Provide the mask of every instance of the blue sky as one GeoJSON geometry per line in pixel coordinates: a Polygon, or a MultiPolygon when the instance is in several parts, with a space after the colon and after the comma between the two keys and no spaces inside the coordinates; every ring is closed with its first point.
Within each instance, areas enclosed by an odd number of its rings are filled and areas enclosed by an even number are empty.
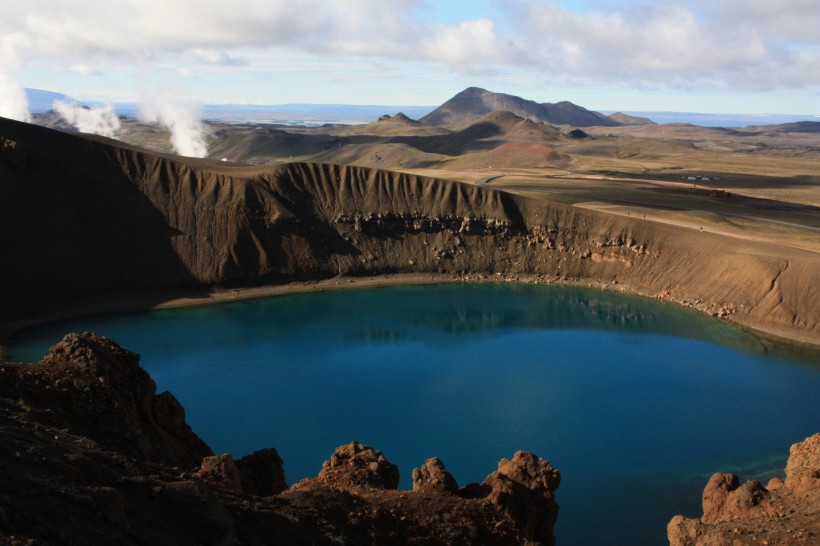
{"type": "Polygon", "coordinates": [[[0,116],[19,98],[19,87],[49,89],[87,100],[144,102],[158,96],[184,103],[327,103],[413,105],[438,105],[470,85],[544,102],[567,100],[598,110],[710,112],[721,113],[820,115],[820,3],[815,0],[730,0],[616,1],[484,0],[440,2],[407,0],[123,0],[114,3],[94,0],[31,0],[4,6],[0,27],[0,116]]]}

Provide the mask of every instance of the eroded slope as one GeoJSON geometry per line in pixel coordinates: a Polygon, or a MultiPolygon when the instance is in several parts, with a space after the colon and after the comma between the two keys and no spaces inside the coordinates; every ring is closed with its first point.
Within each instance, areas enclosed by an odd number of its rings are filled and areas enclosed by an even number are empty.
{"type": "Polygon", "coordinates": [[[820,329],[820,268],[815,254],[759,244],[746,244],[715,235],[514,196],[484,187],[358,167],[299,163],[259,168],[157,155],[99,139],[89,139],[4,120],[0,125],[3,146],[0,155],[0,226],[3,263],[0,294],[5,322],[41,316],[94,297],[219,286],[264,284],[347,275],[377,275],[381,273],[485,274],[491,276],[535,275],[546,281],[590,281],[678,301],[760,327],[781,329],[781,335],[817,340],[820,329]]]}

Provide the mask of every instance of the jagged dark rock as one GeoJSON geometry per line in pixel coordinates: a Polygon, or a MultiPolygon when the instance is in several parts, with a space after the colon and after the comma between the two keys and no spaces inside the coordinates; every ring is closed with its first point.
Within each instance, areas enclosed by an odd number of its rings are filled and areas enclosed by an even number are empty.
{"type": "Polygon", "coordinates": [[[337,448],[318,476],[286,489],[282,461],[275,449],[261,450],[237,460],[230,454],[216,455],[189,430],[181,408],[170,393],[155,396],[153,380],[138,366],[139,356],[95,334],[68,334],[41,362],[28,365],[0,363],[0,500],[0,544],[143,544],[147,545],[210,544],[434,544],[518,545],[552,544],[558,474],[546,462],[530,454],[518,453],[511,461],[503,460],[486,481],[460,490],[437,458],[426,461],[417,480],[422,486],[413,491],[398,491],[399,470],[379,451],[355,442],[337,448]]]}
{"type": "Polygon", "coordinates": [[[243,490],[254,495],[264,496],[275,495],[287,489],[282,459],[275,448],[266,448],[255,452],[242,458],[236,462],[240,472],[243,490]]]}
{"type": "Polygon", "coordinates": [[[67,335],[53,347],[40,363],[24,367],[8,366],[0,376],[0,395],[14,399],[53,425],[66,427],[108,448],[144,461],[187,468],[197,465],[202,458],[211,454],[210,448],[186,425],[183,406],[168,392],[157,395],[155,383],[139,365],[139,356],[103,337],[88,333],[67,335]]]}

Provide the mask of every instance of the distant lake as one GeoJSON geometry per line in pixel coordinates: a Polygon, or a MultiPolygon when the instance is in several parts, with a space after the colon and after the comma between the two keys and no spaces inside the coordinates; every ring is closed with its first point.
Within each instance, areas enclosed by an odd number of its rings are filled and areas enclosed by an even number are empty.
{"type": "Polygon", "coordinates": [[[556,532],[561,545],[665,545],[666,524],[673,515],[700,516],[700,494],[713,471],[732,471],[745,480],[783,475],[789,445],[819,431],[820,353],[781,350],[723,322],[657,301],[592,290],[524,285],[453,285],[329,291],[190,308],[95,317],[44,326],[20,334],[8,350],[12,360],[37,360],[68,331],[95,331],[138,353],[160,389],[172,391],[185,407],[189,424],[216,451],[241,456],[266,446],[279,449],[289,483],[317,474],[336,446],[355,440],[374,446],[400,467],[403,488],[411,487],[411,470],[432,456],[439,456],[461,485],[482,479],[517,450],[529,450],[550,461],[563,475],[557,498],[561,506],[556,532]]]}

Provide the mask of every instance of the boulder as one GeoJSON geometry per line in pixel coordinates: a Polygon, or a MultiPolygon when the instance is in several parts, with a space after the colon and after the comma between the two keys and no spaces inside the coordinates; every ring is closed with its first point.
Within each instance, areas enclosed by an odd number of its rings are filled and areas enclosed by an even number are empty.
{"type": "Polygon", "coordinates": [[[389,462],[384,456],[382,452],[354,441],[337,448],[329,460],[323,463],[322,469],[316,479],[318,483],[341,489],[353,487],[368,487],[386,489],[397,489],[399,482],[399,471],[397,466],[389,462]]]}
{"type": "Polygon", "coordinates": [[[790,453],[786,468],[786,486],[794,491],[806,491],[820,488],[820,433],[816,433],[802,442],[792,445],[790,449],[790,453]]]}
{"type": "Polygon", "coordinates": [[[486,498],[492,503],[506,510],[528,536],[532,536],[545,545],[555,545],[553,529],[558,517],[559,506],[555,500],[554,491],[560,486],[560,473],[551,466],[549,462],[528,452],[518,451],[511,460],[503,459],[499,462],[497,471],[489,475],[483,482],[485,490],[489,490],[486,498]]]}
{"type": "Polygon", "coordinates": [[[430,458],[419,468],[413,469],[412,473],[413,485],[413,491],[425,491],[449,494],[455,494],[458,490],[457,482],[451,474],[445,470],[444,462],[437,458],[430,458]]]}
{"type": "Polygon", "coordinates": [[[287,485],[283,466],[283,462],[276,449],[269,448],[257,451],[240,459],[236,463],[240,473],[243,488],[245,492],[261,496],[275,495],[287,489],[287,485]]]}
{"type": "Polygon", "coordinates": [[[243,491],[243,486],[239,470],[236,465],[232,456],[228,454],[210,456],[204,458],[200,467],[197,473],[199,477],[219,487],[241,492],[243,491]]]}

